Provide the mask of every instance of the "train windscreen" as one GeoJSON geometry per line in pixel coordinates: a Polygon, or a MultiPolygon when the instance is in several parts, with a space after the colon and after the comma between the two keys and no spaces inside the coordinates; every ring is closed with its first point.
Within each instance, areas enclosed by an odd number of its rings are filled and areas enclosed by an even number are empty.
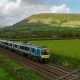
{"type": "Polygon", "coordinates": [[[49,50],[45,49],[47,50],[42,50],[42,55],[48,55],[49,54],[49,50]]]}

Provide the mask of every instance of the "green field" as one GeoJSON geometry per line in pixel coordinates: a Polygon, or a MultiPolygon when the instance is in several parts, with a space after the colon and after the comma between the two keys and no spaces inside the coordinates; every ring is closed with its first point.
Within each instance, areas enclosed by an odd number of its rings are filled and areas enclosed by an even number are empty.
{"type": "Polygon", "coordinates": [[[80,67],[80,39],[73,39],[71,40],[46,40],[34,41],[30,41],[30,43],[38,45],[42,45],[46,46],[50,49],[51,57],[52,61],[54,62],[54,61],[58,63],[58,62],[62,64],[63,62],[64,64],[67,63],[76,67],[80,67]]]}
{"type": "Polygon", "coordinates": [[[10,72],[7,72],[5,68],[0,67],[0,80],[16,80],[16,78],[15,78],[8,73],[10,72]]]}
{"type": "Polygon", "coordinates": [[[67,56],[74,57],[74,58],[77,57],[75,58],[80,59],[80,40],[78,39],[74,39],[76,40],[45,40],[41,41],[43,40],[39,41],[30,41],[30,43],[38,45],[42,45],[46,46],[50,49],[51,53],[55,54],[59,54],[67,56]]]}
{"type": "Polygon", "coordinates": [[[26,79],[31,80],[42,80],[42,77],[34,71],[28,68],[25,68],[19,64],[18,64],[12,60],[1,54],[0,55],[0,80],[28,80],[26,79]]]}

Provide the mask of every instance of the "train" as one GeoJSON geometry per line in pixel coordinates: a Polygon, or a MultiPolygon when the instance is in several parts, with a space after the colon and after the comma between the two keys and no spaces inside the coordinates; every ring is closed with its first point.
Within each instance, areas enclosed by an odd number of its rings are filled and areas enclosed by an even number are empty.
{"type": "Polygon", "coordinates": [[[26,55],[32,59],[38,61],[44,62],[49,61],[50,57],[50,53],[48,48],[44,46],[39,46],[33,45],[29,43],[21,43],[13,41],[5,40],[0,40],[0,47],[3,47],[9,49],[14,52],[22,55],[26,55]]]}

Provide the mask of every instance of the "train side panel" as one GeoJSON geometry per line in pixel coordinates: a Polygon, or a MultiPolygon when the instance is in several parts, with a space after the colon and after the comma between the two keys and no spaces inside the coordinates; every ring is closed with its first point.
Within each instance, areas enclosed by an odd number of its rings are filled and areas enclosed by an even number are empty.
{"type": "Polygon", "coordinates": [[[19,48],[19,52],[23,52],[25,54],[29,54],[30,56],[30,47],[28,46],[20,45],[18,46],[19,48]]]}

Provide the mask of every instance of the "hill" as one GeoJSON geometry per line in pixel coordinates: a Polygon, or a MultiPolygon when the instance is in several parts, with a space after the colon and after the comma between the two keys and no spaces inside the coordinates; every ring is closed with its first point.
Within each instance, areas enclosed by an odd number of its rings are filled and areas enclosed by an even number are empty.
{"type": "Polygon", "coordinates": [[[30,26],[37,26],[35,25],[39,26],[48,25],[52,26],[56,26],[69,27],[80,27],[80,14],[60,14],[56,13],[58,14],[48,13],[43,13],[39,14],[35,14],[17,23],[12,26],[13,27],[15,28],[18,27],[22,29],[22,26],[24,28],[30,26]]]}
{"type": "Polygon", "coordinates": [[[6,26],[0,25],[0,28],[4,28],[6,26]]]}
{"type": "Polygon", "coordinates": [[[58,14],[48,13],[44,13],[42,14],[36,14],[31,16],[24,20],[24,22],[33,23],[41,23],[48,24],[55,25],[55,24],[68,27],[80,27],[80,14],[58,14]]]}
{"type": "Polygon", "coordinates": [[[36,14],[29,17],[9,27],[6,27],[0,30],[0,37],[5,38],[3,37],[12,38],[60,38],[64,37],[71,38],[76,37],[80,38],[80,14],[60,14],[46,13],[42,13],[40,14],[36,14]]]}

